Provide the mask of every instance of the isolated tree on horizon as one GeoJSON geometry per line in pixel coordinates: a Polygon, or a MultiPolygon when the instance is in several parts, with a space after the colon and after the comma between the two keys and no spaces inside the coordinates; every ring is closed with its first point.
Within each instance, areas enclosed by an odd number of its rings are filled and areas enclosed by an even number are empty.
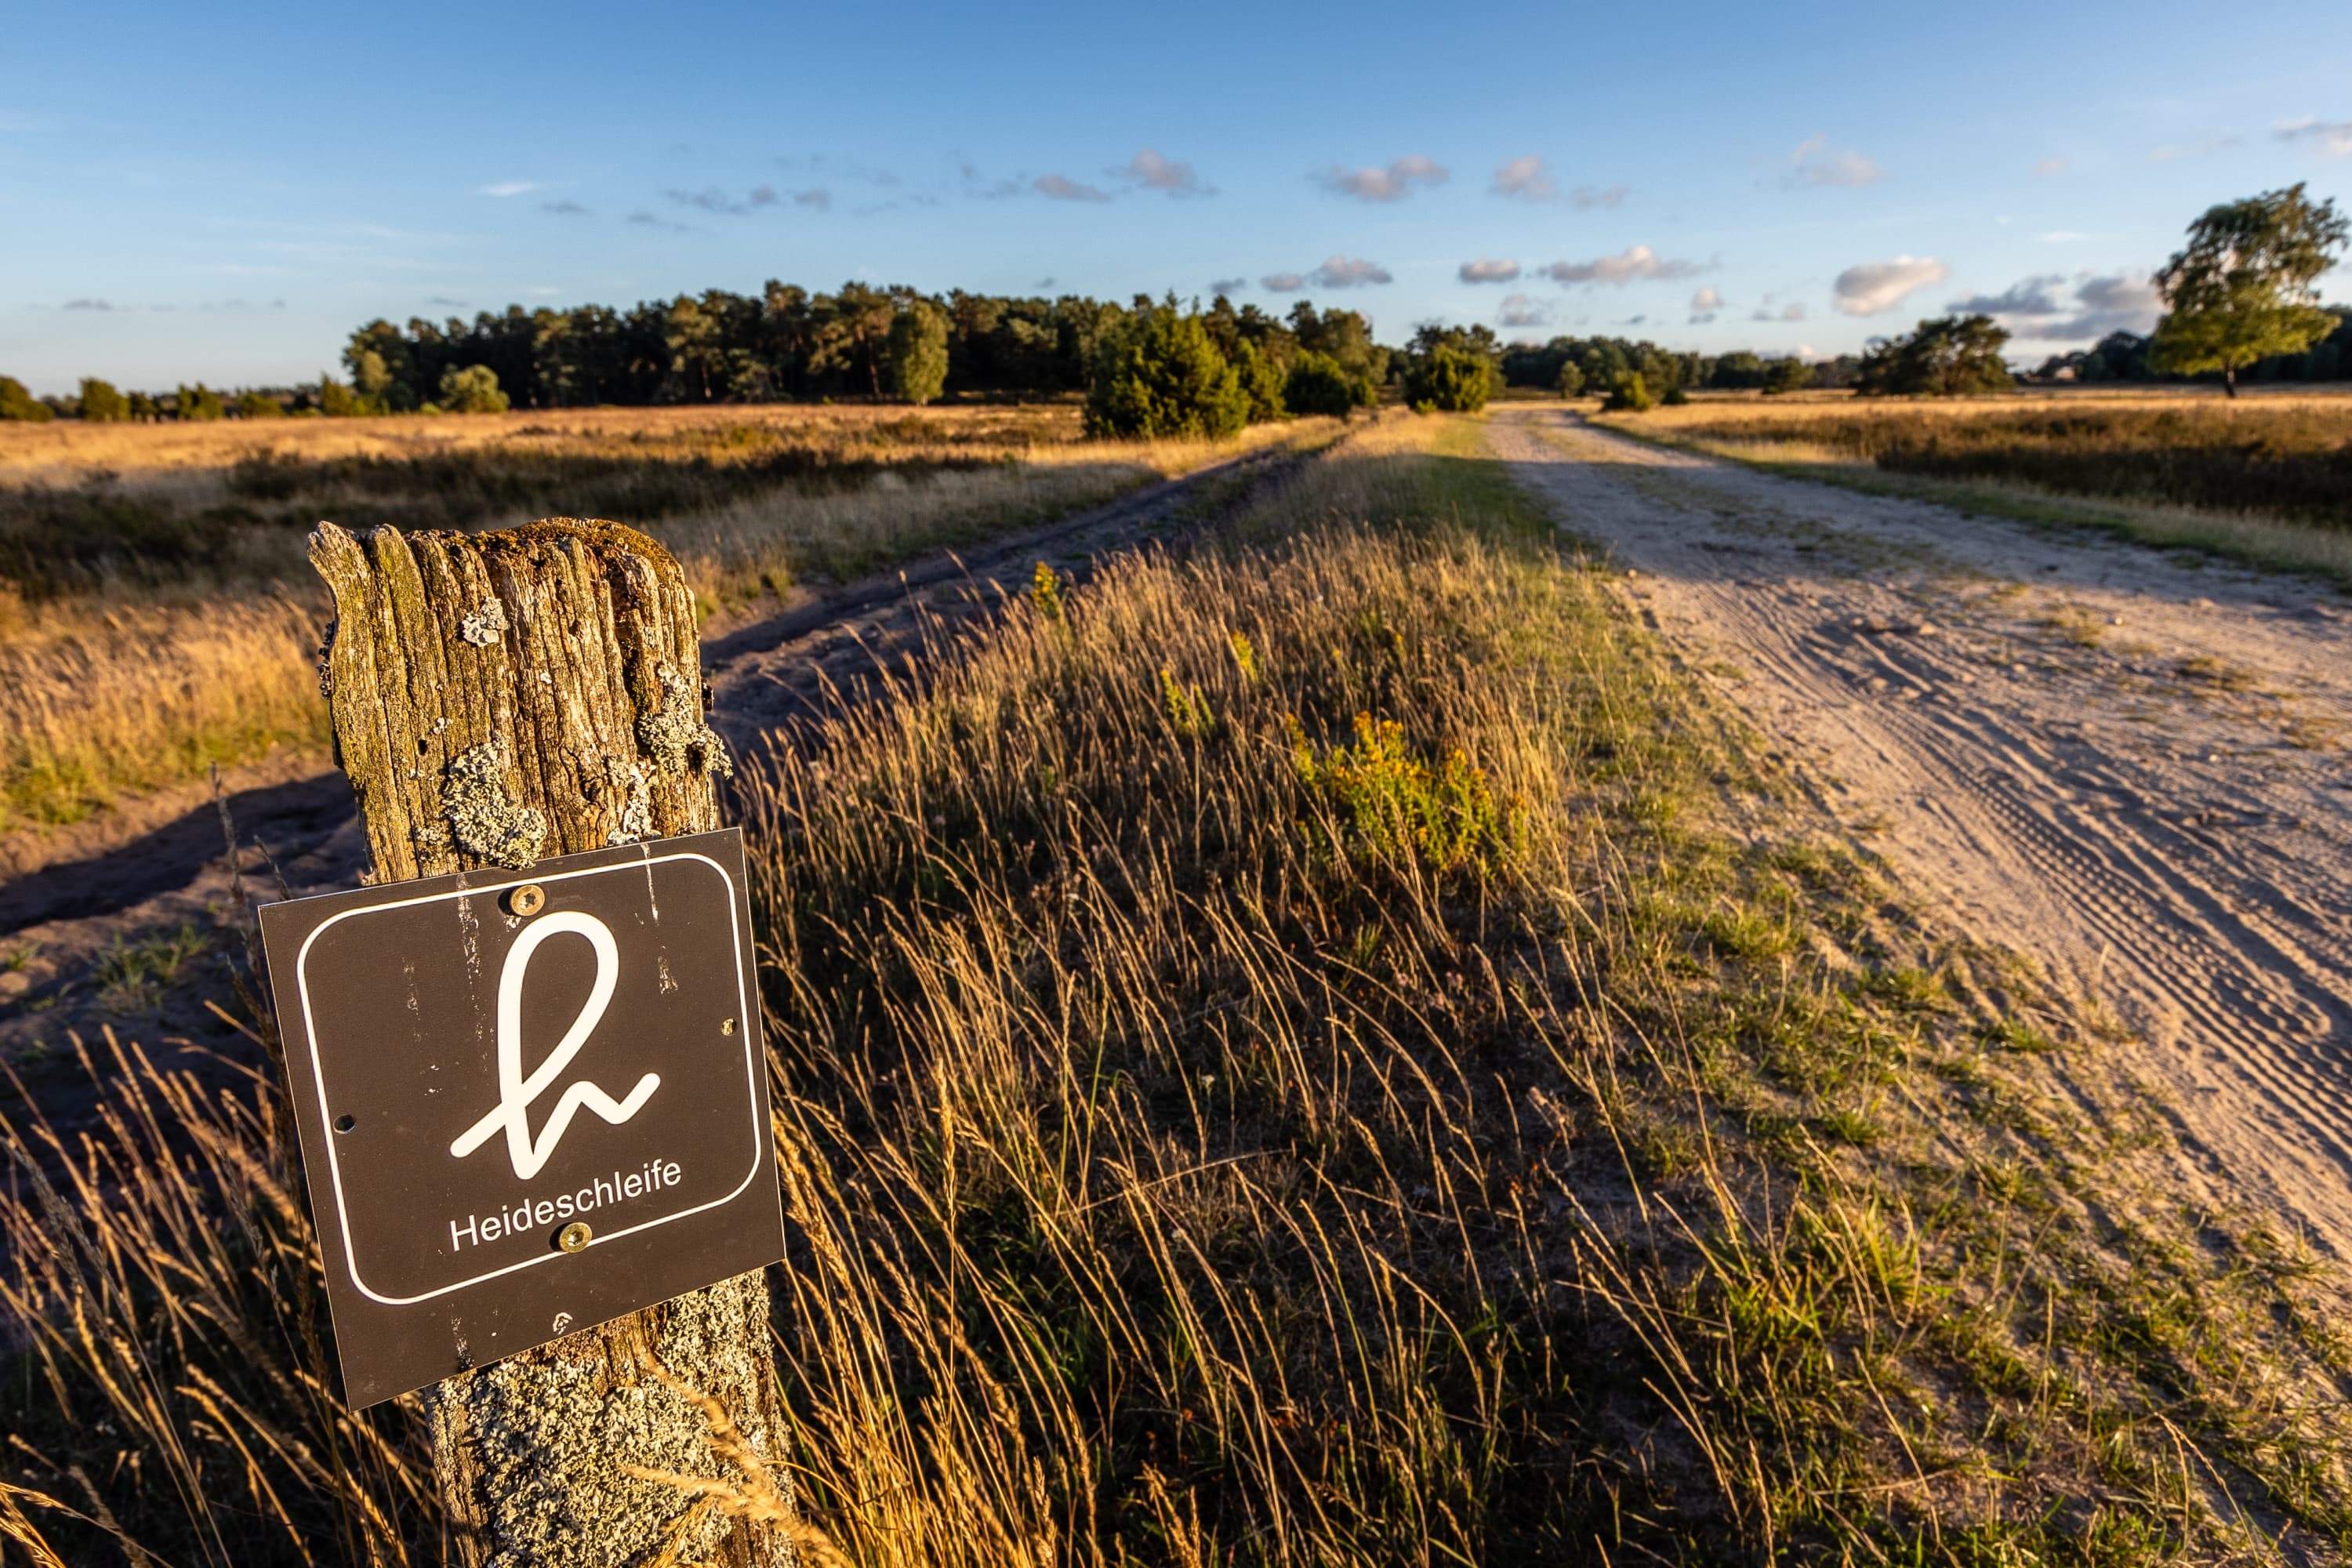
{"type": "Polygon", "coordinates": [[[2189,374],[2220,371],[2228,396],[2235,397],[2237,372],[2268,355],[2299,353],[2333,331],[2338,318],[2317,306],[2315,283],[2347,241],[2347,223],[2330,199],[2310,202],[2301,184],[2210,208],[2189,227],[2187,244],[2153,279],[2168,308],[2148,346],[2148,363],[2160,372],[2189,374]]]}
{"type": "Polygon", "coordinates": [[[887,350],[893,389],[901,399],[919,406],[936,400],[943,392],[949,370],[949,323],[945,312],[927,300],[914,300],[893,318],[888,332],[887,350]]]}
{"type": "Polygon", "coordinates": [[[1862,395],[1969,395],[2013,390],[2015,383],[2001,355],[2010,333],[1988,314],[1924,319],[1911,334],[1876,344],[1863,355],[1855,390],[1862,395]]]}

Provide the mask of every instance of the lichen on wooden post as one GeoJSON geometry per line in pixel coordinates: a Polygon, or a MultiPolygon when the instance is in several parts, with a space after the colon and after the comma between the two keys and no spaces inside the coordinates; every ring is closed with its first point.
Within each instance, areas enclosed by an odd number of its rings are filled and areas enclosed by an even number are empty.
{"type": "MultiPolygon", "coordinates": [[[[732,768],[723,743],[704,721],[695,599],[674,559],[649,537],[611,522],[558,519],[481,535],[375,530],[363,540],[325,522],[310,537],[310,560],[332,590],[336,616],[322,668],[338,757],[358,795],[378,882],[494,866],[521,868],[540,858],[718,827],[715,776],[732,768]]],[[[754,1272],[441,1384],[430,1395],[438,1475],[466,1562],[480,1568],[625,1568],[654,1562],[671,1542],[692,1500],[627,1469],[718,1476],[702,1414],[677,1391],[681,1385],[720,1400],[755,1451],[772,1458],[782,1423],[768,1344],[768,1290],[754,1272]]],[[[794,1560],[785,1528],[705,1510],[688,1522],[675,1562],[777,1568],[794,1560]]]]}

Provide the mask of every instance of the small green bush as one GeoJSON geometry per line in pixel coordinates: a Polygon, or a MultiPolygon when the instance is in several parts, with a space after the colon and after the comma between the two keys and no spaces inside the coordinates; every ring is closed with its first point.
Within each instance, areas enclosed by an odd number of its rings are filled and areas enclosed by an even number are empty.
{"type": "Polygon", "coordinates": [[[54,411],[47,405],[33,397],[26,387],[13,377],[0,376],[0,421],[45,422],[54,417],[54,411]]]}
{"type": "Polygon", "coordinates": [[[1085,423],[1087,435],[1097,437],[1225,437],[1239,432],[1248,421],[1251,402],[1236,370],[1217,349],[1197,315],[1181,314],[1171,303],[1134,315],[1108,335],[1098,355],[1086,404],[1085,423]]]}
{"type": "Polygon", "coordinates": [[[1440,342],[1425,356],[1417,357],[1408,364],[1403,393],[1409,405],[1445,412],[1476,412],[1499,390],[1500,371],[1490,359],[1475,351],[1440,342]]]}
{"type": "Polygon", "coordinates": [[[112,384],[98,378],[86,378],[81,381],[79,399],[80,416],[86,422],[128,422],[131,413],[130,402],[112,384]]]}
{"type": "Polygon", "coordinates": [[[1654,406],[1654,400],[1640,373],[1628,372],[1619,374],[1614,380],[1604,406],[1609,411],[1630,412],[1644,412],[1654,406]]]}
{"type": "Polygon", "coordinates": [[[182,420],[208,421],[225,418],[226,411],[221,395],[199,383],[192,388],[184,384],[177,387],[174,404],[175,417],[182,420]]]}
{"type": "Polygon", "coordinates": [[[1309,351],[1301,353],[1293,363],[1284,385],[1282,399],[1292,413],[1304,416],[1349,417],[1358,400],[1357,393],[1339,363],[1329,355],[1309,351]]]}
{"type": "Polygon", "coordinates": [[[444,372],[438,387],[437,410],[457,413],[505,413],[510,405],[509,396],[499,389],[496,374],[486,365],[478,364],[462,368],[454,367],[444,372]]]}

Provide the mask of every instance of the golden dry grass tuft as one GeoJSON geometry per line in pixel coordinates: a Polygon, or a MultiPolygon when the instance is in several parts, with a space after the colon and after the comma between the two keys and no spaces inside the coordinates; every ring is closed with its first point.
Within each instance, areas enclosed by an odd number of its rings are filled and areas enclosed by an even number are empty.
{"type": "MultiPolygon", "coordinates": [[[[1388,419],[1267,496],[1221,553],[1116,561],[1076,592],[1046,574],[887,697],[787,737],[743,775],[790,1231],[778,1352],[796,1488],[827,1551],[870,1568],[1583,1562],[2134,1564],[2329,1560],[2352,1541],[2338,1275],[2256,1215],[2180,1211],[2162,1113],[2123,1079],[2119,1058],[2000,953],[1934,944],[1646,635],[1619,584],[1580,563],[1482,455],[1475,424],[1388,419]]],[[[128,1058],[90,1068],[117,1114],[69,1158],[72,1180],[0,1194],[8,1324],[33,1349],[1,1393],[20,1515],[76,1562],[127,1534],[176,1563],[438,1562],[444,1548],[409,1405],[356,1419],[321,1394],[311,1241],[272,1150],[268,1094],[203,1103],[128,1058]]],[[[757,1510],[750,1475],[701,1504],[757,1510]]]]}
{"type": "Polygon", "coordinates": [[[201,606],[129,605],[60,611],[49,605],[24,614],[17,634],[0,642],[0,832],[77,820],[112,804],[118,795],[202,776],[209,766],[257,757],[277,747],[323,750],[327,730],[315,663],[320,626],[312,605],[274,594],[201,606]]]}

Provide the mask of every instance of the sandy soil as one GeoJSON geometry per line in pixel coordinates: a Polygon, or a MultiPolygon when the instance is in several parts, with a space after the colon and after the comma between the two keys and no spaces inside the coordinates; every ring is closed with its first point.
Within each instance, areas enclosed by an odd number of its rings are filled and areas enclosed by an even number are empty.
{"type": "Polygon", "coordinates": [[[1969,935],[2031,954],[2063,991],[2104,1007],[2132,1035],[2130,1067],[2168,1102],[2215,1200],[2249,1194],[2279,1203],[2336,1253],[2352,1252],[2352,613],[2332,590],[2126,544],[1791,480],[1592,430],[1562,410],[1515,408],[1492,424],[1492,446],[1556,510],[1563,529],[1605,547],[1661,633],[1718,682],[1923,905],[1969,935]]]}

